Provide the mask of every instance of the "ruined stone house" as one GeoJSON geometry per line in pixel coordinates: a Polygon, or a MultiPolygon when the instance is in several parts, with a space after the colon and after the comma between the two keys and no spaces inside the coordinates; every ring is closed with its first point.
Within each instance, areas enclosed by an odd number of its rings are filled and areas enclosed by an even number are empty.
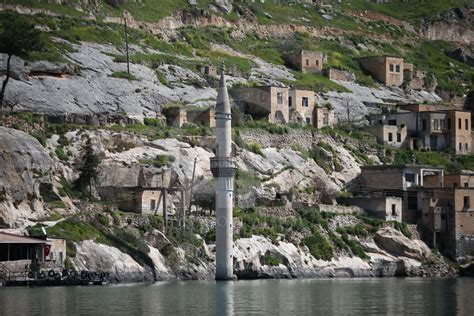
{"type": "Polygon", "coordinates": [[[387,86],[395,86],[397,87],[402,85],[404,81],[403,71],[404,69],[404,62],[403,58],[394,56],[385,55],[381,56],[376,56],[359,58],[358,61],[362,67],[374,77],[377,81],[381,82],[387,86]]]}
{"type": "Polygon", "coordinates": [[[330,127],[334,126],[335,117],[333,108],[322,106],[316,106],[313,112],[313,126],[318,129],[320,129],[324,127],[330,127]]]}
{"type": "Polygon", "coordinates": [[[165,115],[166,119],[167,126],[178,127],[182,127],[186,122],[187,124],[187,115],[186,110],[185,108],[177,107],[171,107],[163,110],[163,114],[165,115]]]}
{"type": "Polygon", "coordinates": [[[215,113],[214,109],[208,108],[181,108],[178,107],[174,108],[169,108],[163,111],[166,118],[167,125],[174,127],[182,127],[184,124],[189,123],[200,125],[213,128],[215,125],[215,113]]]}
{"type": "Polygon", "coordinates": [[[432,247],[436,247],[444,254],[462,261],[468,259],[474,259],[474,188],[452,188],[437,188],[425,191],[425,194],[422,200],[422,209],[421,226],[423,234],[423,239],[432,247]]]}
{"type": "Polygon", "coordinates": [[[262,119],[278,124],[288,123],[290,119],[289,108],[288,104],[289,98],[289,90],[287,87],[269,86],[262,86],[258,87],[244,87],[234,88],[232,91],[233,98],[243,108],[244,112],[250,114],[255,120],[262,119]]]}
{"type": "Polygon", "coordinates": [[[289,90],[288,103],[290,118],[291,121],[309,125],[313,124],[313,112],[315,109],[315,95],[313,91],[305,90],[299,90],[295,88],[292,88],[289,90]]]}
{"type": "Polygon", "coordinates": [[[357,197],[352,197],[347,200],[347,204],[357,206],[363,209],[368,216],[372,217],[386,221],[391,221],[402,222],[402,207],[403,201],[401,197],[391,196],[355,196],[357,197]]]}
{"type": "Polygon", "coordinates": [[[471,115],[469,111],[446,110],[447,111],[402,112],[377,115],[370,118],[370,126],[368,129],[377,139],[379,143],[385,144],[400,148],[419,149],[426,149],[437,151],[451,150],[458,154],[470,154],[472,150],[471,115]]]}
{"type": "Polygon", "coordinates": [[[353,182],[351,190],[355,196],[393,196],[402,198],[402,221],[410,223],[416,223],[421,216],[421,212],[423,193],[426,188],[437,187],[443,187],[444,179],[444,170],[440,167],[425,165],[389,165],[367,166],[361,167],[361,173],[353,182]],[[430,180],[424,183],[428,176],[430,180]],[[435,180],[431,177],[436,176],[435,180]]]}
{"type": "Polygon", "coordinates": [[[199,69],[202,74],[208,77],[216,77],[218,73],[217,71],[217,67],[216,67],[213,65],[202,65],[198,67],[200,68],[199,69]]]}
{"type": "Polygon", "coordinates": [[[187,118],[187,122],[199,125],[208,127],[213,128],[216,126],[215,115],[215,110],[212,108],[189,108],[191,109],[187,109],[186,114],[187,118]]]}
{"type": "Polygon", "coordinates": [[[284,56],[284,58],[287,62],[289,64],[295,68],[303,72],[308,72],[321,73],[323,69],[324,59],[324,55],[320,52],[304,50],[301,50],[284,56]]]}

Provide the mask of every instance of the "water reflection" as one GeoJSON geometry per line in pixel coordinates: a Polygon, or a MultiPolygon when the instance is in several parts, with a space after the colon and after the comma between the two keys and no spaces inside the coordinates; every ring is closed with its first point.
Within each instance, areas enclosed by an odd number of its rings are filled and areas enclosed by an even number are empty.
{"type": "Polygon", "coordinates": [[[174,282],[162,282],[151,285],[139,285],[95,287],[17,288],[0,288],[0,315],[102,315],[168,315],[172,314],[201,315],[268,314],[300,315],[304,314],[383,315],[418,314],[443,315],[451,314],[466,315],[474,315],[474,307],[472,296],[474,292],[474,279],[331,279],[309,280],[267,280],[224,282],[202,281],[174,282]]]}

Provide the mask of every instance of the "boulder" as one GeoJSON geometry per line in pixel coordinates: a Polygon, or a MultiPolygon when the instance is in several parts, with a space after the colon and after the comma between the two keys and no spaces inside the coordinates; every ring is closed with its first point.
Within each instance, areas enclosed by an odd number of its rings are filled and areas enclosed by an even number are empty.
{"type": "Polygon", "coordinates": [[[418,240],[412,240],[403,235],[401,232],[391,227],[384,227],[379,229],[375,235],[374,240],[378,247],[394,256],[401,256],[405,257],[419,260],[423,260],[432,253],[430,250],[422,241],[418,240]]]}
{"type": "Polygon", "coordinates": [[[85,270],[99,272],[106,272],[110,273],[110,278],[112,282],[150,281],[154,281],[153,271],[148,270],[143,267],[129,255],[122,252],[117,248],[97,243],[92,240],[87,240],[75,243],[76,249],[76,256],[71,258],[73,264],[78,271],[85,270]]]}

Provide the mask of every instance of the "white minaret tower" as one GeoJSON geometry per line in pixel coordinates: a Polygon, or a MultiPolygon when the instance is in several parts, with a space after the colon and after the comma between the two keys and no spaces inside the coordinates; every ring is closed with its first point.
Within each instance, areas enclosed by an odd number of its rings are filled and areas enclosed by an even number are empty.
{"type": "Polygon", "coordinates": [[[232,142],[231,135],[231,109],[225,79],[224,70],[224,66],[222,66],[220,81],[215,113],[216,121],[216,140],[215,157],[211,159],[211,170],[215,178],[217,178],[216,185],[216,270],[215,280],[230,280],[233,276],[233,262],[232,258],[233,236],[233,178],[236,170],[234,161],[231,157],[231,146],[232,142]]]}

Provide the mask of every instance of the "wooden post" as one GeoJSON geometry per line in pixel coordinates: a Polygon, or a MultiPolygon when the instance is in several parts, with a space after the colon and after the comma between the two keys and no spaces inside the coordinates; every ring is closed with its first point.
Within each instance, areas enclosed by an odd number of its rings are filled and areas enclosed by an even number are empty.
{"type": "Polygon", "coordinates": [[[192,176],[189,193],[189,200],[188,213],[191,213],[191,206],[193,193],[193,189],[195,177],[195,173],[197,161],[197,155],[194,160],[194,163],[192,176]]]}
{"type": "Polygon", "coordinates": [[[127,25],[126,16],[124,13],[124,27],[125,35],[126,53],[127,69],[127,73],[130,74],[129,56],[129,51],[128,36],[127,25]]]}

